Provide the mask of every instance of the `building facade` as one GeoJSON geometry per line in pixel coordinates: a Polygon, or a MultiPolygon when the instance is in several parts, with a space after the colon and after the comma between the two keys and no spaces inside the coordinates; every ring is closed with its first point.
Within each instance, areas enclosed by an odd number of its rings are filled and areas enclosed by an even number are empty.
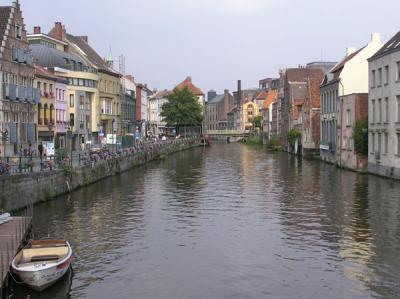
{"type": "Polygon", "coordinates": [[[36,117],[36,106],[40,101],[40,91],[34,87],[34,80],[35,70],[33,64],[33,58],[30,52],[20,4],[17,2],[13,2],[12,6],[4,6],[0,7],[0,26],[1,30],[0,35],[2,42],[0,49],[0,78],[1,82],[0,89],[0,156],[15,156],[22,152],[22,148],[26,148],[31,144],[33,148],[37,146],[36,117]]]}
{"type": "Polygon", "coordinates": [[[388,41],[376,54],[369,59],[369,146],[368,167],[370,172],[389,177],[400,178],[400,31],[395,36],[388,41]]]}
{"type": "Polygon", "coordinates": [[[121,135],[124,136],[127,134],[131,134],[135,133],[136,123],[136,85],[133,77],[129,75],[126,75],[121,78],[121,135]]]}
{"type": "Polygon", "coordinates": [[[368,159],[362,155],[356,152],[354,144],[353,131],[355,124],[358,122],[366,121],[368,118],[368,94],[364,93],[365,94],[352,94],[340,97],[337,107],[337,120],[338,124],[337,129],[338,138],[337,155],[337,162],[340,167],[351,169],[364,172],[368,167],[368,159]]]}
{"type": "Polygon", "coordinates": [[[167,97],[169,93],[167,90],[162,90],[164,91],[159,91],[152,95],[149,99],[149,124],[150,128],[149,131],[153,133],[152,134],[156,136],[160,134],[165,134],[166,132],[166,124],[163,120],[163,117],[161,116],[162,110],[162,106],[168,101],[167,97]]]}
{"type": "Polygon", "coordinates": [[[339,125],[337,121],[337,108],[339,98],[346,95],[368,93],[368,63],[367,59],[376,53],[382,46],[379,33],[372,33],[370,42],[364,47],[357,50],[353,48],[348,48],[346,52],[346,56],[326,75],[323,83],[320,88],[321,96],[321,132],[320,155],[322,160],[333,163],[338,163],[338,157],[339,137],[337,131],[339,125]]]}

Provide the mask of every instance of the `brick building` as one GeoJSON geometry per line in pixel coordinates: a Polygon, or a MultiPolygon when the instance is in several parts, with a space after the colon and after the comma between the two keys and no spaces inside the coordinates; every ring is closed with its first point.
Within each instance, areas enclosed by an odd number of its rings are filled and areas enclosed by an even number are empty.
{"type": "Polygon", "coordinates": [[[40,91],[34,88],[34,78],[35,70],[33,64],[33,59],[29,49],[22,11],[18,2],[13,2],[12,6],[0,6],[0,38],[2,42],[0,49],[0,79],[2,83],[0,87],[0,156],[14,156],[31,143],[35,148],[37,143],[36,132],[36,106],[40,100],[40,91]]]}
{"type": "Polygon", "coordinates": [[[368,93],[362,93],[360,94],[352,94],[340,97],[337,109],[337,128],[338,142],[336,150],[337,154],[337,164],[342,167],[360,171],[366,171],[368,164],[368,157],[357,154],[354,147],[353,133],[353,129],[356,122],[366,120],[368,119],[368,93]]]}

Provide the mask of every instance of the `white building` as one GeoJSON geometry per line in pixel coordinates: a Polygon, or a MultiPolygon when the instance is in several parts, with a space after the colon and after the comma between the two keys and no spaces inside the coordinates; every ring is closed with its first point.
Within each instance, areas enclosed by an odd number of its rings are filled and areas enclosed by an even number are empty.
{"type": "Polygon", "coordinates": [[[390,40],[373,56],[369,60],[369,144],[369,171],[381,175],[400,179],[400,32],[399,32],[390,40]]]}
{"type": "Polygon", "coordinates": [[[368,59],[378,51],[382,46],[379,33],[373,33],[371,36],[371,41],[365,46],[356,51],[354,48],[348,48],[346,55],[325,77],[324,81],[320,88],[321,102],[321,129],[320,155],[323,160],[333,163],[338,162],[338,150],[342,150],[340,147],[340,137],[337,133],[337,128],[339,125],[337,122],[337,106],[342,96],[353,94],[368,93],[368,59]]]}
{"type": "Polygon", "coordinates": [[[165,129],[166,125],[165,122],[163,122],[161,114],[163,104],[167,102],[167,98],[168,92],[167,90],[163,90],[156,93],[152,96],[149,99],[149,129],[154,135],[158,135],[162,133],[165,133],[165,129]]]}

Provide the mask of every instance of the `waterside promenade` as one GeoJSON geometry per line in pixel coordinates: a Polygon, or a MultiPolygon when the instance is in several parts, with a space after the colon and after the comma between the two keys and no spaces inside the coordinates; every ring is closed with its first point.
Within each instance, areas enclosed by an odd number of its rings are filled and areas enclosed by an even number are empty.
{"type": "Polygon", "coordinates": [[[104,150],[88,153],[80,158],[80,165],[75,164],[71,167],[70,161],[66,160],[64,166],[51,171],[26,172],[10,175],[0,176],[0,209],[7,211],[14,211],[25,207],[27,198],[31,199],[33,203],[44,201],[69,192],[98,181],[105,178],[128,170],[134,167],[168,154],[198,146],[201,144],[201,140],[198,136],[185,138],[139,144],[133,147],[112,151],[104,150]]]}

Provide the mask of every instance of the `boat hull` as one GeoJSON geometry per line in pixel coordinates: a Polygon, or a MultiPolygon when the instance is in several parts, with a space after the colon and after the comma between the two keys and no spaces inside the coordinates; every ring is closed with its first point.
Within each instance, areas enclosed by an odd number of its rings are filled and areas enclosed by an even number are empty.
{"type": "Polygon", "coordinates": [[[33,272],[31,271],[17,271],[13,269],[14,274],[16,274],[22,282],[34,290],[40,292],[44,290],[54,284],[58,281],[66,274],[69,269],[71,265],[71,257],[69,260],[64,262],[62,266],[58,265],[55,265],[49,268],[44,269],[33,272]]]}

